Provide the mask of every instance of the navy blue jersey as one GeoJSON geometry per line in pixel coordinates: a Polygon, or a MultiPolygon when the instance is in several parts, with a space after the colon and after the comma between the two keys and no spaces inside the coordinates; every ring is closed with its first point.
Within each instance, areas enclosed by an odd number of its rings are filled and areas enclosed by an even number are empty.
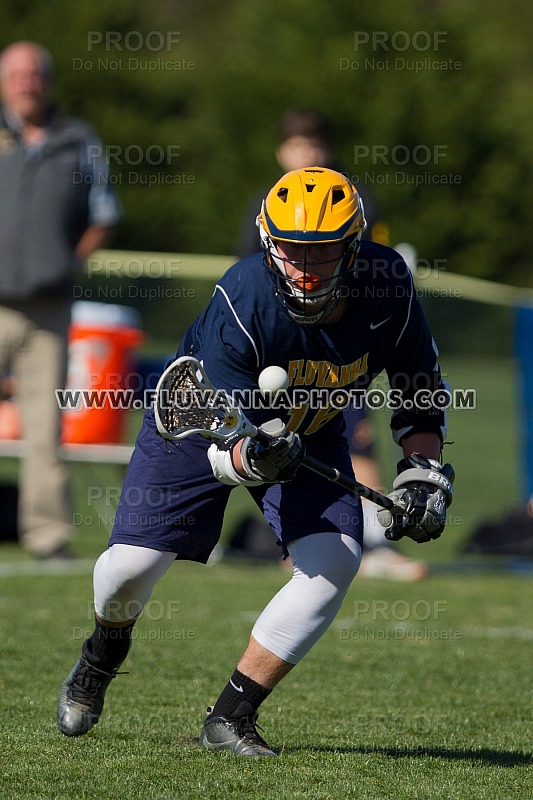
{"type": "MultiPolygon", "coordinates": [[[[185,334],[177,355],[193,355],[202,361],[213,386],[231,392],[258,389],[258,376],[265,367],[278,364],[290,375],[285,407],[243,409],[256,424],[279,415],[305,439],[307,452],[349,475],[353,473],[341,406],[329,404],[337,393],[357,389],[366,390],[377,376],[385,370],[391,386],[402,390],[404,399],[412,399],[416,390],[436,387],[440,381],[435,347],[417,298],[408,268],[395,251],[372,242],[362,242],[357,269],[343,289],[345,306],[343,317],[334,324],[301,325],[293,321],[277,295],[274,283],[259,253],[234,265],[221,279],[207,308],[185,334]],[[311,391],[319,392],[321,402],[315,405],[311,391]]],[[[177,558],[206,562],[220,535],[224,510],[232,488],[215,480],[207,457],[208,441],[196,434],[175,443],[164,440],[157,432],[152,409],[147,411],[126,476],[110,544],[124,543],[177,553],[177,558]]],[[[248,489],[282,544],[285,556],[289,542],[308,534],[330,532],[347,534],[362,542],[362,518],[360,497],[302,467],[290,483],[264,484],[248,489]]],[[[398,409],[391,418],[395,440],[415,431],[441,432],[445,416],[439,410],[398,409]]]]}
{"type": "MultiPolygon", "coordinates": [[[[289,376],[288,401],[297,398],[295,405],[280,398],[276,415],[285,420],[288,428],[299,432],[314,449],[319,440],[342,434],[343,422],[339,409],[343,399],[347,401],[350,388],[353,402],[361,404],[361,395],[384,370],[391,388],[402,392],[401,402],[407,401],[408,410],[397,408],[392,424],[397,442],[406,434],[421,431],[437,432],[442,438],[445,416],[439,409],[418,408],[413,401],[418,390],[436,390],[440,380],[436,348],[418,300],[408,266],[394,250],[375,243],[363,241],[355,270],[342,291],[347,305],[342,318],[334,324],[301,325],[293,321],[275,294],[275,287],[260,253],[235,264],[217,284],[210,304],[185,335],[177,354],[192,354],[202,361],[210,380],[216,387],[230,391],[237,389],[257,389],[259,373],[269,365],[283,366],[289,376]],[[328,407],[323,395],[335,393],[339,400],[337,405],[328,407]],[[299,400],[313,389],[318,390],[308,403],[299,400]]],[[[272,417],[272,413],[246,409],[246,414],[256,423],[272,417]]],[[[383,393],[390,388],[383,382],[383,393]]],[[[393,398],[400,405],[397,393],[393,398]]]]}

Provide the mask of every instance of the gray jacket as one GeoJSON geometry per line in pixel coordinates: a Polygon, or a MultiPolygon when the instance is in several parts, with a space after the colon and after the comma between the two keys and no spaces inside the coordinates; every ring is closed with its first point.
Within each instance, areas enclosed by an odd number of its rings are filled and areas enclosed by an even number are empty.
{"type": "Polygon", "coordinates": [[[23,300],[36,296],[69,294],[76,270],[81,266],[73,256],[76,244],[90,223],[113,225],[120,217],[119,206],[109,184],[105,161],[90,158],[92,153],[102,153],[102,148],[94,147],[98,140],[88,124],[53,110],[50,115],[46,139],[41,147],[31,151],[25,147],[17,130],[9,125],[5,114],[0,112],[0,302],[23,300]],[[91,192],[100,198],[96,203],[91,192]]]}

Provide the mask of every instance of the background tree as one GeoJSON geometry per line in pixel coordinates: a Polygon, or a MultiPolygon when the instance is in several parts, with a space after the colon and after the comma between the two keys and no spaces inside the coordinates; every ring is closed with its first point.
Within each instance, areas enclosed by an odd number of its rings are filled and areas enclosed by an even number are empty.
{"type": "Polygon", "coordinates": [[[393,242],[410,240],[425,260],[446,259],[449,270],[530,286],[530,235],[533,213],[531,200],[533,151],[532,58],[533,7],[525,0],[510,0],[503,6],[495,0],[414,0],[410,4],[386,0],[312,4],[303,0],[225,0],[151,0],[150,5],[122,0],[101,0],[98,4],[52,0],[42,4],[5,0],[0,9],[0,45],[22,38],[36,39],[51,49],[57,65],[56,99],[70,112],[93,121],[109,149],[110,164],[127,215],[114,246],[129,249],[232,253],[239,219],[251,193],[278,176],[273,154],[278,116],[289,106],[310,106],[326,112],[336,124],[336,151],[343,164],[371,184],[391,227],[393,242]],[[179,40],[167,47],[166,34],[179,31],[179,40]],[[166,46],[156,50],[158,32],[166,46]]]}

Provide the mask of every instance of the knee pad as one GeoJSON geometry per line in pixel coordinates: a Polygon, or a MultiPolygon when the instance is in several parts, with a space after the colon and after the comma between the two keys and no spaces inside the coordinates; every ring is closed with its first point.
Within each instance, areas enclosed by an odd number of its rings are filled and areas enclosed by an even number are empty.
{"type": "Polygon", "coordinates": [[[290,581],[278,592],[259,617],[252,631],[253,637],[268,650],[289,663],[297,664],[329,627],[338,612],[348,589],[359,568],[362,549],[355,539],[343,534],[333,533],[322,533],[306,536],[289,544],[289,551],[293,565],[293,575],[290,581]]]}
{"type": "Polygon", "coordinates": [[[122,544],[115,544],[101,555],[95,566],[93,579],[94,591],[94,603],[96,614],[102,619],[109,622],[125,622],[138,618],[156,583],[164,574],[175,560],[176,554],[122,544]]]}

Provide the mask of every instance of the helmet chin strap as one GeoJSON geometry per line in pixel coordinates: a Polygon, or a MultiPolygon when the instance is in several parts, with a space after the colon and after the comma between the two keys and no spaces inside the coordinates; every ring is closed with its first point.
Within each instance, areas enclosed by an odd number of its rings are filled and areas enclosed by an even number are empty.
{"type": "Polygon", "coordinates": [[[311,325],[316,324],[328,316],[335,307],[335,304],[332,302],[333,298],[332,296],[327,303],[318,311],[313,316],[308,313],[304,314],[298,314],[298,311],[293,308],[286,302],[285,303],[287,311],[292,319],[299,324],[306,325],[311,325]]]}

